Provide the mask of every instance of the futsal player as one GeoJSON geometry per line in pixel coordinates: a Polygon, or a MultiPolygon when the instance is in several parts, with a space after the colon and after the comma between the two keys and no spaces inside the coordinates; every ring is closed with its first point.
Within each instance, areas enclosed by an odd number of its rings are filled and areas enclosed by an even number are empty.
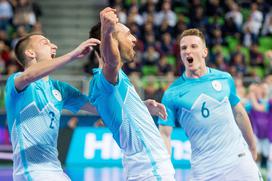
{"type": "Polygon", "coordinates": [[[47,38],[40,34],[29,34],[18,41],[15,48],[15,53],[20,64],[24,67],[24,71],[13,74],[7,79],[5,98],[9,132],[10,133],[13,151],[13,180],[16,181],[50,181],[70,181],[69,177],[62,170],[60,161],[58,160],[57,141],[61,113],[64,108],[75,113],[81,109],[97,115],[96,109],[89,103],[88,98],[75,88],[61,81],[51,79],[48,75],[55,70],[72,61],[83,57],[90,51],[90,47],[99,44],[101,41],[94,39],[89,39],[80,44],[76,49],[62,56],[55,58],[57,46],[49,41],[47,38]]]}
{"type": "Polygon", "coordinates": [[[128,28],[119,22],[114,9],[106,8],[100,12],[101,28],[101,51],[104,64],[102,69],[96,69],[94,73],[94,77],[90,84],[90,101],[97,109],[107,127],[112,131],[113,137],[123,152],[123,165],[125,172],[125,180],[138,181],[144,180],[153,181],[170,181],[174,180],[174,170],[168,153],[158,130],[146,106],[136,92],[134,87],[125,73],[121,69],[124,63],[128,63],[133,61],[135,54],[134,47],[137,39],[131,34],[128,28]]]}
{"type": "Polygon", "coordinates": [[[162,102],[166,107],[168,115],[167,120],[159,119],[160,131],[170,153],[171,151],[170,137],[176,120],[185,131],[190,141],[192,150],[191,165],[191,181],[257,181],[262,180],[257,167],[254,161],[256,158],[256,146],[249,118],[239,99],[236,94],[234,82],[230,74],[228,73],[207,67],[205,61],[208,55],[208,51],[203,33],[197,29],[188,29],[181,34],[179,43],[180,47],[180,54],[185,67],[185,72],[165,91],[162,102]]]}

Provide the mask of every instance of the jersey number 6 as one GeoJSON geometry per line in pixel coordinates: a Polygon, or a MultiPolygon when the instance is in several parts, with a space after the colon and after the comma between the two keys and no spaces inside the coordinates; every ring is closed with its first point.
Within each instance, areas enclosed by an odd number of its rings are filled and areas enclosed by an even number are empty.
{"type": "Polygon", "coordinates": [[[209,117],[210,112],[208,108],[205,107],[206,102],[203,102],[201,110],[202,116],[205,118],[209,117]]]}

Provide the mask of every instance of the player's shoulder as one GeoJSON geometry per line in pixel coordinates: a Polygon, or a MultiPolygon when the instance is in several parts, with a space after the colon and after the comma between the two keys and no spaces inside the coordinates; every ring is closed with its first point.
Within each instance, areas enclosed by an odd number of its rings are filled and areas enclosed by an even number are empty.
{"type": "Polygon", "coordinates": [[[12,87],[16,86],[15,85],[15,78],[21,74],[23,72],[18,72],[11,74],[8,78],[6,82],[6,88],[7,92],[8,90],[12,90],[12,87]]]}
{"type": "Polygon", "coordinates": [[[185,78],[184,80],[183,76],[180,76],[180,77],[173,81],[174,82],[170,84],[169,88],[165,91],[165,95],[171,94],[171,95],[179,92],[180,89],[181,91],[181,86],[183,90],[185,88],[183,87],[185,83],[185,78]]]}
{"type": "Polygon", "coordinates": [[[7,82],[14,81],[15,77],[19,76],[22,72],[16,72],[12,74],[8,77],[7,82]]]}
{"type": "Polygon", "coordinates": [[[209,68],[210,72],[210,76],[211,78],[226,79],[232,78],[231,74],[227,72],[212,68],[209,68]]]}
{"type": "MultiPolygon", "coordinates": [[[[103,70],[102,68],[95,68],[93,69],[92,70],[94,79],[95,78],[96,78],[102,75],[103,73],[102,69],[103,70]]],[[[121,68],[119,71],[119,77],[127,77],[127,76],[123,71],[121,68]]]]}

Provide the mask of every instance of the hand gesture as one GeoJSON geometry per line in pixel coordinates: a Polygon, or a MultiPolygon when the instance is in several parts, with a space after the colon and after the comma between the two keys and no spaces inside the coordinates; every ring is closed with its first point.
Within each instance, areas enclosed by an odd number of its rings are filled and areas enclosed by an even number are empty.
{"type": "Polygon", "coordinates": [[[116,34],[117,34],[116,30],[116,26],[118,22],[118,19],[116,14],[116,10],[109,7],[107,7],[100,12],[101,28],[101,56],[105,63],[110,66],[116,68],[119,64],[120,66],[121,58],[120,53],[118,48],[119,46],[118,40],[116,38],[116,34]]]}
{"type": "Polygon", "coordinates": [[[74,59],[81,58],[85,56],[92,50],[92,46],[96,46],[96,45],[100,44],[100,41],[96,39],[92,38],[90,39],[89,39],[83,42],[75,49],[70,53],[72,57],[72,59],[74,59]]]}
{"type": "Polygon", "coordinates": [[[116,14],[116,10],[109,7],[108,7],[104,9],[100,12],[101,28],[101,36],[106,33],[110,33],[114,31],[114,28],[115,26],[118,22],[118,18],[116,14]]]}
{"type": "Polygon", "coordinates": [[[164,105],[155,101],[156,100],[149,99],[145,101],[144,102],[148,109],[151,115],[159,116],[161,118],[165,120],[167,119],[167,115],[166,110],[164,105]]]}

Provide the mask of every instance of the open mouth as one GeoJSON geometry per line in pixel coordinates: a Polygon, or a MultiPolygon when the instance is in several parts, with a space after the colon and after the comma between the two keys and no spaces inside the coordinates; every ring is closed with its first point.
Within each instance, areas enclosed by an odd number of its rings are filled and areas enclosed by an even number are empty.
{"type": "Polygon", "coordinates": [[[190,64],[193,63],[193,58],[191,57],[187,57],[188,64],[189,62],[190,64]]]}
{"type": "Polygon", "coordinates": [[[52,53],[51,56],[51,58],[54,58],[56,54],[54,53],[52,53]]]}

